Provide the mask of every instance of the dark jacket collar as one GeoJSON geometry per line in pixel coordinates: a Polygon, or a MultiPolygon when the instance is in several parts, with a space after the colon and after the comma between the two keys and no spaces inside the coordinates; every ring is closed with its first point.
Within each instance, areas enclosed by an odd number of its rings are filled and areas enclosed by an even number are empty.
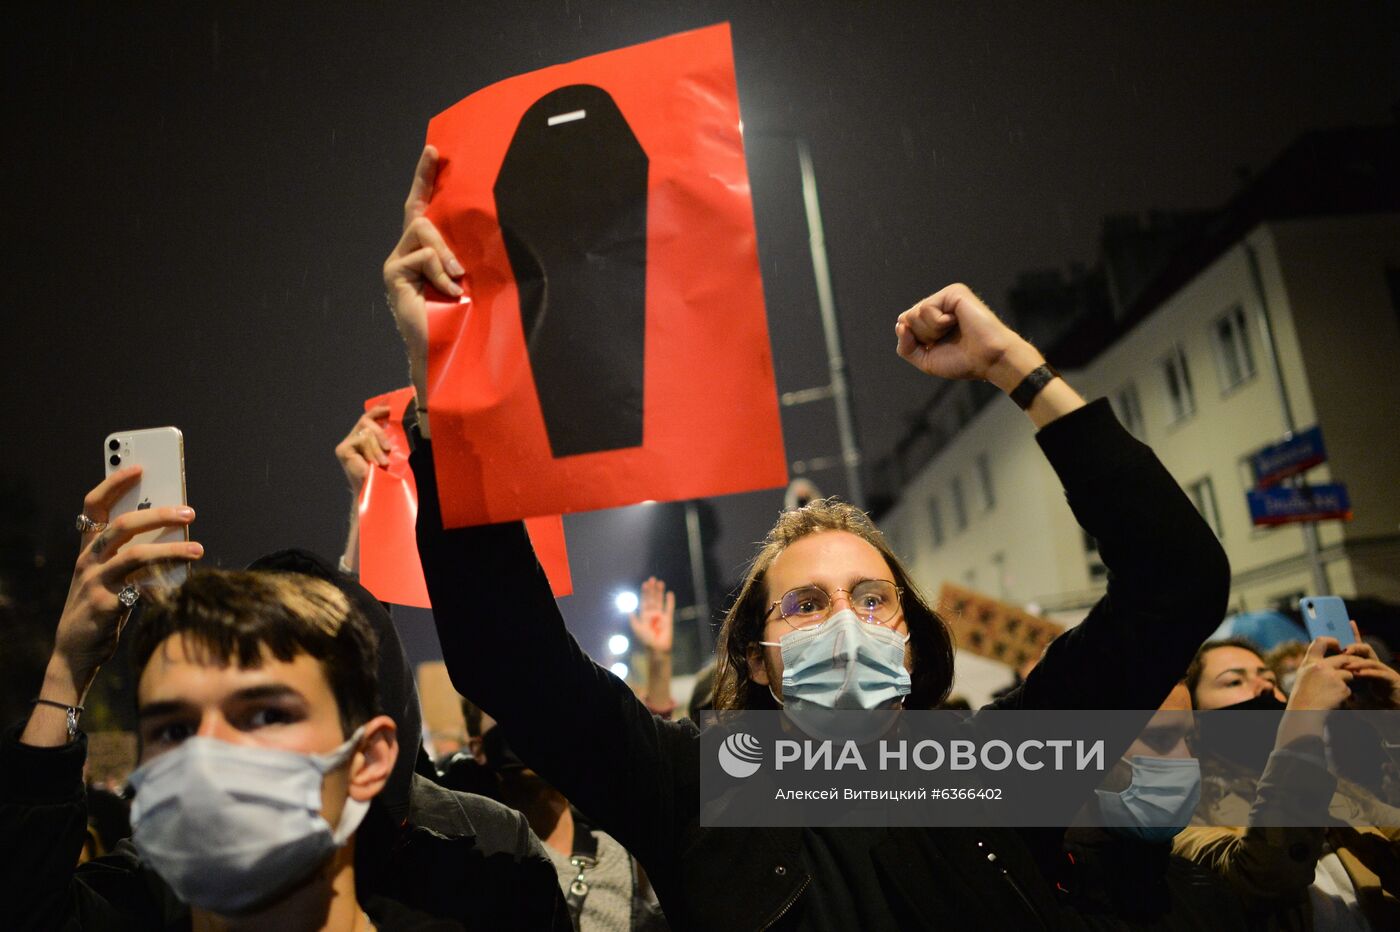
{"type": "Polygon", "coordinates": [[[477,833],[463,801],[464,795],[445,788],[419,774],[414,774],[409,803],[409,813],[406,828],[412,831],[419,831],[450,840],[475,837],[477,833]]]}

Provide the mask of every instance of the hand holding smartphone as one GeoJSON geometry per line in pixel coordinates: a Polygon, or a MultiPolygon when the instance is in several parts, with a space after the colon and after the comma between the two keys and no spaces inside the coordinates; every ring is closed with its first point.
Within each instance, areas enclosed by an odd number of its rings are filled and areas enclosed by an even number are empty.
{"type": "MultiPolygon", "coordinates": [[[[187,505],[186,495],[183,438],[181,433],[175,426],[131,431],[119,431],[108,435],[104,442],[105,475],[109,475],[128,466],[140,465],[142,472],[136,484],[120,498],[110,512],[109,521],[127,512],[157,507],[187,505]]],[[[132,581],[140,585],[180,586],[187,578],[188,566],[183,562],[161,564],[144,571],[132,581]]],[[[146,543],[176,543],[188,540],[188,529],[184,525],[154,530],[137,535],[120,549],[146,543]]]]}

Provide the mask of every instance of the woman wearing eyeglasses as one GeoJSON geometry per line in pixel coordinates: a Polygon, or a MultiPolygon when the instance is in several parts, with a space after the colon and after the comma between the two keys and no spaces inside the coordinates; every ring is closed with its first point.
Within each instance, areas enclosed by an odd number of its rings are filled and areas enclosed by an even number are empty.
{"type": "MultiPolygon", "coordinates": [[[[1067,922],[1025,836],[1010,829],[703,828],[699,823],[699,732],[696,724],[654,718],[625,684],[591,660],[568,633],[519,523],[445,531],[441,523],[426,415],[426,285],[453,295],[461,268],[440,233],[422,216],[433,187],[437,155],[430,147],[420,159],[399,242],[384,265],[384,280],[419,394],[420,416],[412,461],[420,496],[418,543],[445,658],[455,686],[505,726],[519,756],[632,851],[645,868],[674,928],[739,929],[1052,928],[1067,922]],[[510,610],[481,595],[510,592],[510,610]]],[[[1199,644],[1224,614],[1229,568],[1215,536],[1156,457],[1118,425],[1105,401],[1087,405],[1027,342],[1010,330],[966,287],[954,284],[901,313],[895,326],[899,355],[932,377],[990,381],[1024,409],[1081,525],[1096,538],[1110,574],[1108,592],[1082,624],[1055,640],[1025,683],[995,704],[1000,708],[1156,710],[1176,682],[1199,644]]],[[[754,561],[720,632],[716,706],[721,709],[773,708],[791,703],[840,708],[931,708],[946,695],[952,680],[951,638],[879,532],[864,514],[840,503],[818,502],[782,516],[754,561]]]]}

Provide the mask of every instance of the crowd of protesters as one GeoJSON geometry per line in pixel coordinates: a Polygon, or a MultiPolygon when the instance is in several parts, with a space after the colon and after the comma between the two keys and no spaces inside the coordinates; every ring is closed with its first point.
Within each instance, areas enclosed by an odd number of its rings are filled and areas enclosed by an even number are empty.
{"type": "MultiPolygon", "coordinates": [[[[1206,643],[1226,612],[1231,572],[1217,538],[1152,451],[1121,428],[1105,400],[1088,402],[964,285],[946,287],[896,317],[897,354],[932,379],[987,380],[1021,406],[1075,516],[1109,567],[1107,590],[1081,623],[1059,636],[987,710],[1144,710],[1144,728],[1106,773],[1084,775],[1084,823],[1066,828],[710,827],[702,823],[698,787],[701,726],[675,713],[669,686],[674,596],[649,579],[632,629],[648,653],[649,684],[640,693],[589,658],[569,633],[521,523],[443,528],[427,403],[426,289],[456,295],[461,265],[425,213],[438,165],[430,147],[417,165],[398,240],[382,271],[418,398],[405,417],[418,496],[417,542],[446,666],[467,713],[468,747],[437,762],[427,753],[413,676],[388,611],[355,581],[356,525],[338,566],[304,551],[275,551],[243,571],[199,569],[176,589],[130,585],[145,567],[203,557],[199,543],[131,543],[139,533],[193,524],[188,506],[110,514],[140,469],[117,470],[84,498],[73,581],[33,711],[0,739],[0,842],[7,853],[0,898],[4,929],[723,929],[882,930],[931,928],[1400,929],[1400,815],[1392,715],[1355,726],[1304,713],[1240,742],[1216,728],[1224,713],[1400,709],[1400,676],[1359,637],[1347,647],[1328,637],[1264,654],[1241,638],[1206,643]],[[92,833],[97,797],[84,790],[83,698],[122,640],[138,678],[139,765],[130,777],[129,838],[92,833]],[[1341,742],[1341,727],[1373,728],[1372,741],[1341,742]]],[[[955,670],[952,634],[875,524],[855,507],[821,498],[782,513],[755,555],[721,623],[715,662],[693,704],[724,711],[858,709],[946,709],[955,670]]],[[[353,492],[391,449],[381,408],[364,415],[336,451],[353,492]]],[[[987,719],[968,713],[958,726],[975,735],[987,719]]]]}

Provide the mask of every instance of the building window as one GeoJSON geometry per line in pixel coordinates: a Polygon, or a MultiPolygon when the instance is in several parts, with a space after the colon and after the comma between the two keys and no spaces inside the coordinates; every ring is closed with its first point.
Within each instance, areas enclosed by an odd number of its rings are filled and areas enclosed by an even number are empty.
{"type": "Polygon", "coordinates": [[[982,497],[983,510],[991,510],[995,504],[995,499],[989,455],[983,452],[976,458],[976,466],[982,497]]]}
{"type": "Polygon", "coordinates": [[[1165,382],[1169,404],[1170,421],[1174,423],[1192,415],[1195,410],[1194,394],[1184,349],[1177,343],[1168,355],[1161,360],[1161,366],[1165,382]]]}
{"type": "Polygon", "coordinates": [[[941,546],[945,538],[944,527],[939,500],[935,497],[929,500],[929,513],[933,545],[934,549],[941,546]]]}
{"type": "Polygon", "coordinates": [[[1237,305],[1214,322],[1212,332],[1221,378],[1222,391],[1228,391],[1255,376],[1255,364],[1251,348],[1245,313],[1242,306],[1237,305]]]}
{"type": "Polygon", "coordinates": [[[1186,491],[1200,513],[1218,537],[1223,537],[1223,529],[1220,519],[1216,498],[1211,479],[1207,476],[1187,486],[1186,491]]]}
{"type": "Polygon", "coordinates": [[[954,515],[955,531],[963,531],[968,525],[968,516],[961,482],[960,478],[955,477],[952,481],[950,490],[954,515]]]}
{"type": "Polygon", "coordinates": [[[1135,383],[1130,381],[1121,387],[1114,395],[1112,399],[1112,405],[1120,421],[1129,432],[1140,439],[1145,436],[1144,421],[1139,396],[1135,383]]]}

